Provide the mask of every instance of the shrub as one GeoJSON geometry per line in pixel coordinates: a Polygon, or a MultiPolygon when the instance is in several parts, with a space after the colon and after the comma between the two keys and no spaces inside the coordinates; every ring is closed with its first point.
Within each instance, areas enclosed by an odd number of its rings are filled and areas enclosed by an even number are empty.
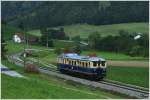
{"type": "Polygon", "coordinates": [[[37,66],[32,63],[27,63],[25,66],[25,72],[32,73],[39,73],[39,71],[37,67],[35,67],[37,66]]]}
{"type": "Polygon", "coordinates": [[[137,45],[138,46],[133,46],[129,52],[129,55],[132,56],[140,55],[140,52],[141,46],[137,45]]]}

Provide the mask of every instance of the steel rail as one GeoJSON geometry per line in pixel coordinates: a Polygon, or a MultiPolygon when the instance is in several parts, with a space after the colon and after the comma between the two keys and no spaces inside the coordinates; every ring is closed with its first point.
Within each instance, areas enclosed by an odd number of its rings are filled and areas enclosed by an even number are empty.
{"type": "Polygon", "coordinates": [[[148,94],[150,92],[146,90],[142,90],[138,88],[134,87],[127,86],[119,84],[108,82],[103,81],[99,82],[101,83],[109,85],[118,87],[130,90],[143,93],[148,94]]]}
{"type": "Polygon", "coordinates": [[[136,89],[134,88],[144,91],[149,91],[149,89],[147,88],[135,85],[128,84],[116,81],[105,79],[102,81],[105,82],[115,84],[122,86],[131,87],[129,88],[133,88],[136,89]]]}
{"type": "Polygon", "coordinates": [[[142,90],[149,91],[149,88],[147,88],[135,85],[131,84],[129,84],[117,81],[108,79],[104,79],[103,81],[113,83],[120,84],[125,86],[134,87],[142,90]]]}

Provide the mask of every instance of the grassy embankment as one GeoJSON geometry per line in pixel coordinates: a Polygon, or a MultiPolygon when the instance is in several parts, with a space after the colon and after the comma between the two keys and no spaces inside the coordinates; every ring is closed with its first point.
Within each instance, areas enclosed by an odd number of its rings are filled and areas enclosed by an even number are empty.
{"type": "Polygon", "coordinates": [[[45,98],[51,99],[49,98],[57,99],[62,98],[60,99],[66,98],[75,99],[81,99],[85,98],[90,99],[101,98],[105,99],[106,98],[127,98],[125,97],[117,94],[113,94],[110,92],[108,92],[97,89],[93,89],[92,87],[88,87],[84,85],[79,84],[74,82],[61,79],[54,77],[41,74],[37,74],[25,73],[23,69],[23,68],[17,66],[12,64],[5,60],[2,60],[2,63],[12,69],[13,69],[18,72],[25,76],[27,78],[16,78],[4,75],[3,73],[2,76],[2,84],[1,82],[2,87],[1,92],[3,100],[4,99],[30,99],[28,98],[33,99],[47,99],[45,98]]]}
{"type": "MultiPolygon", "coordinates": [[[[123,24],[119,24],[105,25],[94,25],[82,24],[78,24],[65,26],[61,26],[59,27],[64,27],[64,29],[66,33],[69,37],[73,37],[77,35],[80,35],[82,39],[83,38],[87,38],[89,34],[91,34],[98,33],[102,35],[100,36],[116,35],[118,35],[118,31],[120,30],[124,30],[129,32],[130,33],[134,32],[147,33],[147,34],[149,33],[148,30],[149,30],[148,27],[148,23],[121,23],[123,24]]],[[[34,30],[32,31],[28,32],[33,35],[41,36],[40,30],[34,30]]],[[[53,27],[56,28],[60,28],[58,27],[53,27]]]]}

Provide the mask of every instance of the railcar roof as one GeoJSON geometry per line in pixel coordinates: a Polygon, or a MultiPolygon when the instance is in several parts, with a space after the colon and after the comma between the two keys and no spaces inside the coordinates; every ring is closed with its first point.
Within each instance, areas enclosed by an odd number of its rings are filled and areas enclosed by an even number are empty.
{"type": "Polygon", "coordinates": [[[81,56],[75,53],[70,53],[64,54],[65,53],[62,54],[58,57],[68,58],[80,60],[87,61],[105,61],[105,59],[99,57],[95,57],[85,56],[81,56]]]}

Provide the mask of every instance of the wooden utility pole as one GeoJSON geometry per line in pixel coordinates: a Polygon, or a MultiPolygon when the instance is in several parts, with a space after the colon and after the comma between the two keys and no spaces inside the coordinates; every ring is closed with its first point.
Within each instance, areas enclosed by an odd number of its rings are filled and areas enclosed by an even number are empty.
{"type": "Polygon", "coordinates": [[[25,66],[26,60],[25,62],[26,58],[25,60],[26,55],[25,51],[26,47],[26,33],[24,28],[23,27],[24,33],[24,54],[23,52],[24,56],[23,54],[24,58],[24,68],[25,66]]]}
{"type": "Polygon", "coordinates": [[[47,40],[47,44],[46,45],[48,49],[48,32],[46,28],[46,32],[47,40]]]}
{"type": "Polygon", "coordinates": [[[39,63],[39,52],[38,55],[38,68],[40,66],[39,63]]]}
{"type": "Polygon", "coordinates": [[[26,34],[27,46],[28,49],[29,47],[29,38],[27,34],[26,34]]]}

